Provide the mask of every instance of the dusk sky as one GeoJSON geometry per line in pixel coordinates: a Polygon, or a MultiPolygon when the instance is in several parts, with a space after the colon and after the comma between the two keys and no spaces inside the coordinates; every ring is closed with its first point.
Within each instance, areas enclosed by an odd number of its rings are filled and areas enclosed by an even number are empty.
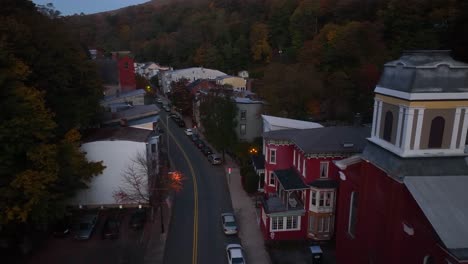
{"type": "Polygon", "coordinates": [[[48,3],[52,3],[57,10],[61,12],[62,15],[72,15],[76,13],[78,14],[82,12],[86,14],[89,14],[106,11],[117,9],[127,6],[141,4],[150,0],[31,0],[35,3],[40,5],[44,5],[48,3]]]}

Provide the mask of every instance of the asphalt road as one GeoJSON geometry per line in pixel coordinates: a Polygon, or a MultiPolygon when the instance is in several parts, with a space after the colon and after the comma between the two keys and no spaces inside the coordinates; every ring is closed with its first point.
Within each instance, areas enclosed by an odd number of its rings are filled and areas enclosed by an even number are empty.
{"type": "MultiPolygon", "coordinates": [[[[183,189],[176,195],[173,207],[171,224],[167,239],[164,264],[212,264],[227,263],[225,251],[225,245],[229,243],[237,243],[241,241],[236,237],[228,237],[222,232],[220,216],[224,212],[232,212],[232,206],[223,167],[211,165],[206,158],[183,132],[183,128],[179,128],[170,118],[168,122],[169,128],[165,127],[165,135],[169,137],[169,156],[176,170],[181,171],[185,177],[183,189]]],[[[166,111],[160,114],[161,122],[166,123],[166,111]]]]}

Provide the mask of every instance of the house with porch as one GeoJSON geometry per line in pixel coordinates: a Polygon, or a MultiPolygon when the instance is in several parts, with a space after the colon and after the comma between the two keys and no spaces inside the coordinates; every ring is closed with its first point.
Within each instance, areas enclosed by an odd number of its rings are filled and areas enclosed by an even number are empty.
{"type": "Polygon", "coordinates": [[[331,239],[334,233],[335,203],[337,195],[338,180],[335,166],[331,166],[332,161],[346,158],[357,153],[361,153],[366,143],[366,137],[370,136],[370,128],[357,126],[353,127],[327,127],[307,129],[292,129],[272,130],[263,134],[264,146],[263,152],[264,162],[254,161],[254,166],[258,172],[261,168],[265,175],[260,177],[263,182],[264,199],[262,203],[260,226],[266,240],[298,240],[309,239],[318,241],[331,239]]]}
{"type": "Polygon", "coordinates": [[[468,263],[468,167],[465,149],[468,126],[468,64],[453,60],[448,51],[413,51],[404,53],[399,59],[386,63],[380,80],[375,89],[375,101],[371,137],[363,153],[335,162],[340,180],[339,186],[336,226],[336,248],[337,262],[353,264],[369,263],[390,264],[396,263],[409,264],[415,263],[430,264],[436,263],[453,264],[468,263]]]}

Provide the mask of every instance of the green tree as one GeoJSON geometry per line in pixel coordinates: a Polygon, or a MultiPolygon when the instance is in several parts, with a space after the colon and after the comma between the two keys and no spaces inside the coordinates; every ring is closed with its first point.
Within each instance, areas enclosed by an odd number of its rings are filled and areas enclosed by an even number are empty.
{"type": "Polygon", "coordinates": [[[200,114],[201,122],[207,138],[217,149],[222,151],[224,155],[225,150],[232,148],[237,140],[235,130],[237,123],[236,118],[238,109],[234,102],[231,99],[229,94],[221,89],[212,89],[208,95],[202,98],[202,101],[200,107],[200,114]]]}

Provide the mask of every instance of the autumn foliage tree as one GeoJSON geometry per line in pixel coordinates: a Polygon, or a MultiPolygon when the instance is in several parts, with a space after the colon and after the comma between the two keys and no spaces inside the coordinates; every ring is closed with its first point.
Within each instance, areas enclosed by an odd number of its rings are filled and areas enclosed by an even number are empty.
{"type": "Polygon", "coordinates": [[[99,100],[102,95],[101,86],[91,62],[86,60],[86,54],[80,45],[72,40],[60,22],[38,12],[32,2],[24,0],[19,1],[7,0],[0,12],[0,64],[0,136],[0,224],[13,233],[21,233],[18,227],[26,225],[33,227],[39,223],[43,225],[63,216],[67,201],[80,189],[85,188],[92,178],[102,172],[104,167],[101,162],[88,162],[84,154],[80,149],[80,133],[77,129],[91,124],[99,109],[99,100]]]}

